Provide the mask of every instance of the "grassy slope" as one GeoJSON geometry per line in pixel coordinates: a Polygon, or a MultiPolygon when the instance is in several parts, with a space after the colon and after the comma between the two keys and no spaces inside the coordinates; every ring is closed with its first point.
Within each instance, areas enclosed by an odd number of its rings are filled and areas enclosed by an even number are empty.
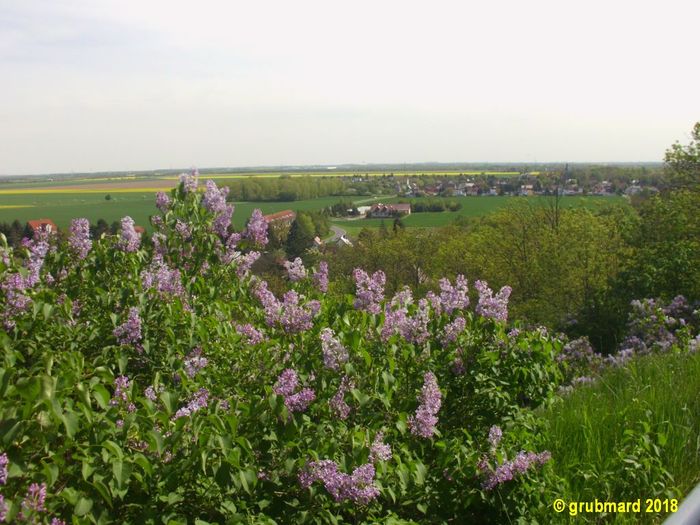
{"type": "MultiPolygon", "coordinates": [[[[651,430],[649,434],[660,449],[659,457],[663,466],[673,477],[672,486],[664,486],[669,490],[677,489],[683,495],[688,494],[700,479],[700,353],[693,354],[648,356],[630,363],[627,367],[608,370],[595,385],[580,387],[562,401],[543,413],[549,424],[547,445],[555,459],[554,467],[559,475],[569,480],[571,492],[568,496],[569,501],[589,501],[595,499],[619,499],[634,481],[633,475],[644,475],[645,467],[637,469],[633,463],[621,462],[619,455],[627,429],[638,431],[646,422],[651,430]],[[622,467],[628,467],[633,474],[623,474],[622,467]],[[609,476],[604,475],[606,470],[614,474],[609,476]],[[659,439],[658,431],[666,437],[659,439]]],[[[634,498],[652,498],[653,494],[628,494],[634,498]]]]}

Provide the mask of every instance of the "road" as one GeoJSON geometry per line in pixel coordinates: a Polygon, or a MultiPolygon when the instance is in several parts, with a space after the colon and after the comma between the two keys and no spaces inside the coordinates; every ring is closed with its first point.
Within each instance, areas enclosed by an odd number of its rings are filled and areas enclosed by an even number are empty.
{"type": "Polygon", "coordinates": [[[330,228],[333,232],[333,235],[325,240],[324,242],[327,243],[333,242],[337,242],[339,238],[346,235],[347,231],[337,226],[331,224],[330,228]]]}

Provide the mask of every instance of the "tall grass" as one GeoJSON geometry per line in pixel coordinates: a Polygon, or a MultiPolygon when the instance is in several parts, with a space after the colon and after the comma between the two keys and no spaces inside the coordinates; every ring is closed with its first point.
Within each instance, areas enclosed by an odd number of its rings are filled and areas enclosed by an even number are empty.
{"type": "Polygon", "coordinates": [[[649,355],[632,361],[626,367],[608,369],[593,385],[579,387],[573,392],[543,411],[547,429],[546,442],[554,457],[553,467],[559,477],[567,480],[569,501],[612,500],[663,497],[683,497],[700,481],[700,354],[649,355]]]}

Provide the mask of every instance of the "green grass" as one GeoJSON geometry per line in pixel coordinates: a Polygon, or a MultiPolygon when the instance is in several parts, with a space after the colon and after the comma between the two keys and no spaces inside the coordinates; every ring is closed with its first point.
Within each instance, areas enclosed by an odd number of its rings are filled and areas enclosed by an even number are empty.
{"type": "Polygon", "coordinates": [[[634,462],[646,465],[648,457],[644,453],[638,454],[636,460],[622,460],[619,453],[625,446],[626,430],[628,441],[634,431],[634,440],[653,451],[657,446],[659,463],[674,479],[663,482],[672,486],[658,487],[686,495],[700,480],[700,353],[648,356],[634,360],[627,367],[607,370],[592,386],[580,386],[561,402],[544,411],[548,429],[546,443],[554,458],[553,465],[558,474],[569,481],[571,494],[567,495],[570,501],[588,501],[594,499],[612,499],[626,493],[627,497],[651,498],[656,496],[650,492],[635,494],[629,492],[635,483],[645,484],[635,476],[646,476],[653,468],[642,466],[636,469],[634,462]]]}
{"type": "MultiPolygon", "coordinates": [[[[93,223],[101,218],[110,223],[127,215],[131,216],[139,226],[149,227],[149,216],[157,212],[153,192],[127,193],[113,193],[110,201],[104,199],[105,194],[61,193],[0,195],[0,222],[11,222],[16,219],[23,223],[31,219],[48,218],[54,221],[59,228],[67,228],[72,218],[83,217],[87,218],[93,223]],[[11,208],[7,206],[27,206],[11,208]]],[[[254,209],[259,208],[266,214],[287,209],[299,210],[317,210],[339,201],[342,197],[326,197],[316,199],[287,202],[247,202],[235,203],[235,211],[233,221],[235,227],[242,228],[254,209]]]]}
{"type": "MultiPolygon", "coordinates": [[[[526,202],[541,205],[547,205],[549,197],[526,197],[505,196],[501,197],[454,197],[445,200],[461,202],[462,206],[461,210],[455,211],[415,213],[401,219],[405,226],[410,227],[428,228],[448,225],[460,217],[475,217],[482,216],[517,203],[526,202]]],[[[593,208],[602,207],[612,204],[618,205],[626,202],[623,197],[608,197],[589,196],[585,197],[564,197],[561,202],[564,207],[588,207],[593,208]]],[[[378,228],[384,222],[389,229],[392,225],[394,219],[359,219],[357,220],[341,220],[333,221],[336,225],[346,230],[352,235],[356,235],[363,227],[378,228]]],[[[384,199],[380,202],[390,202],[407,201],[413,199],[399,198],[384,199]]]]}

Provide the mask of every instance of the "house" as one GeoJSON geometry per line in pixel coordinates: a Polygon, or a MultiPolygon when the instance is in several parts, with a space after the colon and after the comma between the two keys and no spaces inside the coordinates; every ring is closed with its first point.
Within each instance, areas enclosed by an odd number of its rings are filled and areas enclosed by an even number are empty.
{"type": "Polygon", "coordinates": [[[368,217],[377,218],[385,218],[411,214],[411,207],[409,203],[398,203],[386,204],[378,203],[373,205],[372,205],[367,215],[368,217]]]}
{"type": "Polygon", "coordinates": [[[529,184],[525,185],[521,185],[519,195],[524,196],[530,196],[534,194],[534,188],[532,184],[529,184]]]}
{"type": "Polygon", "coordinates": [[[275,222],[285,222],[290,223],[294,221],[296,217],[296,213],[292,210],[285,210],[262,216],[268,224],[275,222]]]}
{"type": "Polygon", "coordinates": [[[134,227],[135,232],[141,235],[145,234],[146,231],[144,227],[138,225],[134,227]]]}
{"type": "Polygon", "coordinates": [[[32,231],[32,232],[41,231],[49,233],[57,233],[58,229],[55,223],[50,219],[38,219],[36,220],[29,220],[28,224],[32,231]]]}

